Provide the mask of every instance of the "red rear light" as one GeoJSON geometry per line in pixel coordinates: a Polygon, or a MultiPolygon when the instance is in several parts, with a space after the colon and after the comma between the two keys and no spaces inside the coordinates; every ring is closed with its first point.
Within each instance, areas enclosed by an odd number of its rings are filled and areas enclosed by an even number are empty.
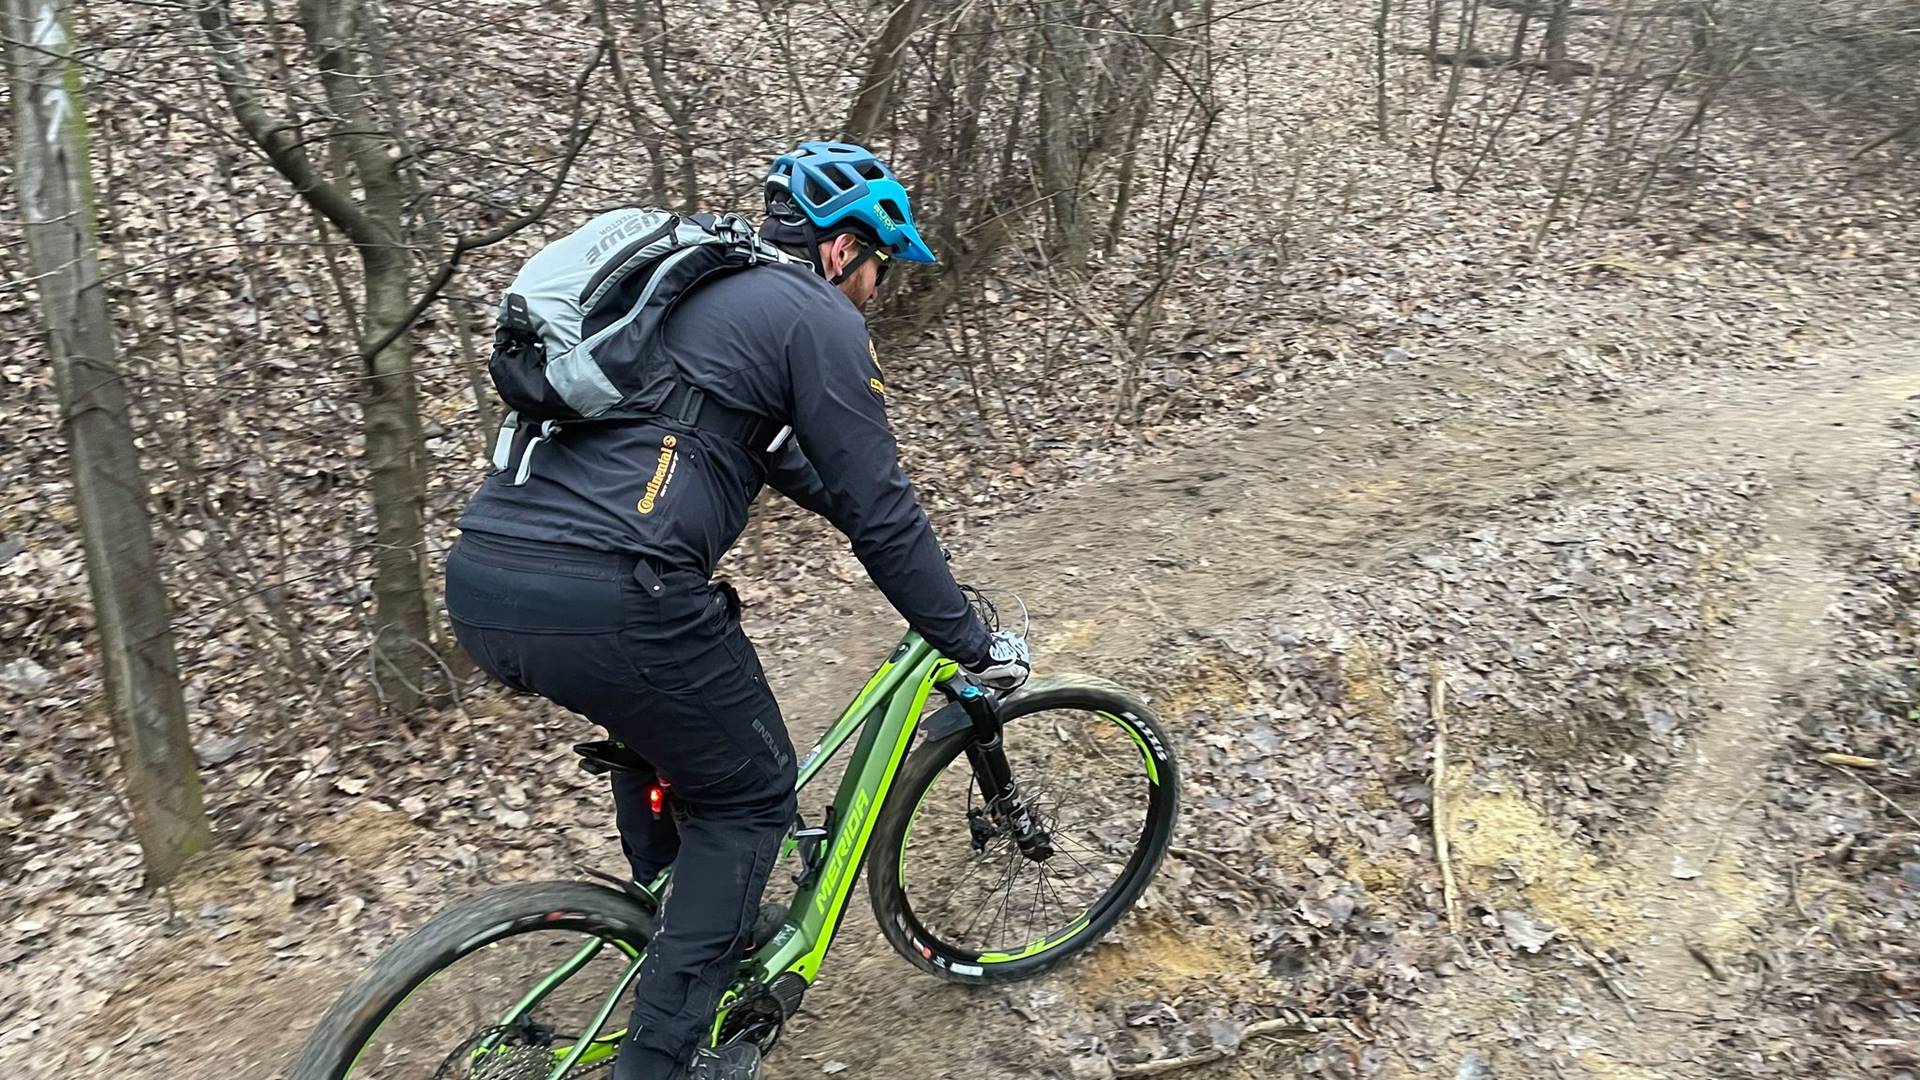
{"type": "Polygon", "coordinates": [[[662,813],[664,808],[665,794],[663,788],[656,783],[648,788],[648,799],[652,812],[657,815],[662,813]]]}

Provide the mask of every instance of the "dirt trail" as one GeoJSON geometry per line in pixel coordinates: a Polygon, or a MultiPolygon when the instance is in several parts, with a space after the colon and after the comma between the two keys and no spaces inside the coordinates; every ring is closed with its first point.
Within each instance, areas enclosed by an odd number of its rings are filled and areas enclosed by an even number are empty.
{"type": "MultiPolygon", "coordinates": [[[[1629,1027],[1593,1050],[1598,1058],[1630,1062],[1654,1059],[1644,1066],[1665,1077],[1695,1075],[1711,1055],[1712,1032],[1694,1021],[1716,1015],[1727,989],[1721,981],[1739,978],[1732,959],[1745,953],[1757,922],[1784,905],[1784,870],[1759,835],[1765,769],[1784,739],[1792,714],[1781,702],[1822,665],[1836,628],[1823,622],[1826,611],[1841,598],[1842,577],[1832,569],[1830,541],[1847,527],[1847,515],[1859,510],[1844,493],[1897,449],[1889,431],[1868,427],[1887,399],[1882,390],[1920,388],[1920,384],[1896,379],[1835,400],[1845,419],[1820,410],[1769,426],[1766,455],[1777,484],[1766,515],[1772,535],[1752,560],[1761,585],[1759,602],[1741,614],[1722,655],[1718,705],[1698,737],[1693,757],[1671,782],[1652,826],[1633,843],[1622,860],[1622,885],[1631,892],[1642,933],[1624,947],[1626,979],[1643,1008],[1629,1027]]],[[[1597,1075],[1620,1075],[1599,1066],[1597,1075]]]]}
{"type": "MultiPolygon", "coordinates": [[[[1193,652],[1193,634],[1263,617],[1286,586],[1321,579],[1368,579],[1402,554],[1462,533],[1516,499],[1575,499],[1585,488],[1680,470],[1763,476],[1771,490],[1760,510],[1770,536],[1751,560],[1758,592],[1706,665],[1722,673],[1691,758],[1672,775],[1654,822],[1587,885],[1619,917],[1611,984],[1633,998],[1631,1023],[1591,974],[1576,974],[1600,1018],[1561,1062],[1602,1077],[1703,1077],[1722,983],[1696,956],[1708,956],[1727,980],[1743,931],[1786,903],[1784,877],[1757,839],[1759,784],[1787,720],[1776,701],[1819,665],[1834,630],[1819,621],[1840,587],[1827,546],[1843,543],[1855,506],[1847,491],[1901,465],[1901,441],[1887,424],[1920,389],[1920,367],[1909,349],[1881,344],[1782,371],[1682,374],[1622,402],[1548,404],[1502,394],[1473,374],[1441,370],[1359,382],[1294,409],[1289,419],[1180,448],[1167,458],[1066,496],[993,532],[988,577],[1021,593],[1036,613],[1040,663],[1054,669],[1087,666],[1149,687],[1193,652]]],[[[858,1075],[968,1075],[933,1065],[981,1037],[1018,995],[985,1010],[944,990],[889,982],[886,1000],[874,1004],[962,1025],[905,1046],[877,1042],[856,1024],[817,1022],[798,1036],[809,1059],[849,1061],[858,1075]]],[[[1431,999],[1433,1038],[1486,1023],[1534,980],[1484,965],[1444,984],[1431,999]]],[[[847,981],[829,976],[809,1005],[831,1007],[874,996],[862,976],[886,979],[884,949],[856,926],[836,963],[848,965],[847,981]]],[[[1055,1075],[1065,1066],[1032,1049],[1006,1075],[1055,1075]]],[[[800,706],[828,700],[806,685],[787,696],[800,706]]],[[[807,1061],[788,1060],[775,1076],[806,1076],[807,1061]]]]}
{"type": "MultiPolygon", "coordinates": [[[[1889,424],[1920,389],[1911,349],[1880,347],[1781,379],[1760,380],[1707,407],[1657,407],[1620,427],[1621,440],[1580,456],[1584,467],[1630,467],[1645,473],[1708,464],[1758,471],[1772,488],[1761,509],[1767,539],[1750,557],[1756,594],[1752,605],[1731,614],[1732,627],[1707,661],[1715,670],[1711,704],[1690,755],[1670,777],[1654,817],[1578,899],[1610,911],[1620,932],[1585,971],[1557,973],[1556,987],[1581,1002],[1593,1023],[1543,1038],[1559,1075],[1646,1079],[1728,1075],[1714,1056],[1721,1025],[1739,1016],[1738,999],[1767,976],[1749,957],[1762,927],[1788,910],[1788,856],[1772,849],[1761,832],[1761,807],[1771,799],[1766,770],[1784,745],[1801,693],[1831,668],[1840,629],[1826,617],[1848,583],[1836,567],[1863,513],[1874,512],[1863,493],[1874,485],[1902,485],[1903,441],[1889,424]]],[[[1481,1025],[1514,1012],[1511,1002],[1539,990],[1539,979],[1484,965],[1444,986],[1428,1003],[1424,1027],[1449,1043],[1448,1073],[1476,1059],[1499,1075],[1526,1069],[1525,1061],[1497,1048],[1481,1025]]]]}

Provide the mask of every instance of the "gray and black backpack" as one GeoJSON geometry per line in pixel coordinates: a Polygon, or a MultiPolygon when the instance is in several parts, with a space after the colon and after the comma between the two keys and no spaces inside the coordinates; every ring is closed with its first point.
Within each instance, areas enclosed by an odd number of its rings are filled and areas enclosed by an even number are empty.
{"type": "Polygon", "coordinates": [[[623,208],[600,215],[576,231],[547,245],[522,266],[500,308],[489,370],[496,389],[509,411],[496,440],[493,463],[502,472],[512,466],[518,429],[533,428],[512,482],[526,482],[534,450],[571,422],[664,417],[764,450],[776,449],[787,431],[769,419],[723,406],[679,379],[659,350],[660,328],[678,301],[708,279],[764,263],[796,261],[764,240],[738,215],[679,214],[656,208],[623,208]]]}

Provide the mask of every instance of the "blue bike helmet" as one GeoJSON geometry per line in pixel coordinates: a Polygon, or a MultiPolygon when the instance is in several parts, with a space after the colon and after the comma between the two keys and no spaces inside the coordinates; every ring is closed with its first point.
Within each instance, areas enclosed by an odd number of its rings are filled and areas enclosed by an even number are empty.
{"type": "Polygon", "coordinates": [[[843,142],[809,141],[775,160],[766,179],[765,194],[770,219],[790,218],[797,207],[820,240],[851,230],[878,242],[890,257],[918,263],[934,263],[937,259],[915,229],[906,190],[883,162],[863,147],[843,142]]]}

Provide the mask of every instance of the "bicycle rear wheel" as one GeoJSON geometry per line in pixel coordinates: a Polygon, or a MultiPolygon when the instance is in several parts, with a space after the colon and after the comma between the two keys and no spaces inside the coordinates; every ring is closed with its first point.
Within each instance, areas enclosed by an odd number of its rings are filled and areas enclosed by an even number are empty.
{"type": "Polygon", "coordinates": [[[973,736],[971,728],[934,737],[910,755],[876,824],[868,875],[871,901],[882,930],[895,949],[921,969],[954,982],[1002,982],[1028,978],[1091,946],[1123,916],[1150,882],[1171,842],[1179,801],[1177,768],[1157,717],[1142,701],[1111,683],[1082,676],[1040,677],[1002,705],[1003,744],[1023,801],[1053,840],[1046,852],[1024,852],[1010,829],[987,812],[965,751],[973,736]]]}
{"type": "Polygon", "coordinates": [[[460,903],[413,931],[390,949],[337,1000],[308,1039],[291,1076],[297,1080],[543,1080],[572,1058],[567,1077],[604,1076],[626,1018],[616,1006],[631,1004],[627,993],[654,928],[651,917],[632,899],[614,890],[584,882],[542,882],[507,887],[460,903]]]}

